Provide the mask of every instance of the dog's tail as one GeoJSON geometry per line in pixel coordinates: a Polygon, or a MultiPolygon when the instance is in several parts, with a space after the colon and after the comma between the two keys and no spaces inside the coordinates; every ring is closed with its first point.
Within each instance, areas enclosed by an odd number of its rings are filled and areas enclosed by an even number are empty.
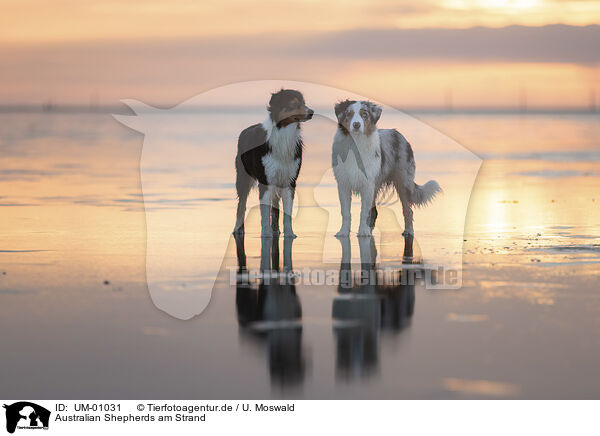
{"type": "Polygon", "coordinates": [[[425,185],[419,185],[415,183],[415,185],[412,197],[412,204],[419,206],[425,206],[431,202],[435,198],[437,194],[443,192],[441,188],[437,182],[433,180],[429,180],[425,185]]]}

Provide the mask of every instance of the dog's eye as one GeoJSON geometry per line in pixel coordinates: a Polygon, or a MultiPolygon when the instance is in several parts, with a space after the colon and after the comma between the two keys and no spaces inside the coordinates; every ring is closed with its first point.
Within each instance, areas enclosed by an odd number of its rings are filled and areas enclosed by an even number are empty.
{"type": "Polygon", "coordinates": [[[361,113],[360,114],[363,119],[366,119],[367,117],[367,113],[365,111],[361,111],[361,113]]]}

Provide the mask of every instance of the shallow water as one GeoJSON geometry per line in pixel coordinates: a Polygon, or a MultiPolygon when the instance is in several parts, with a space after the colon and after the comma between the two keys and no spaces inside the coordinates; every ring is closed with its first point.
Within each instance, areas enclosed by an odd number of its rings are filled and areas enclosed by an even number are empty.
{"type": "MultiPolygon", "coordinates": [[[[0,390],[8,398],[470,398],[597,398],[600,394],[600,295],[597,290],[600,267],[600,124],[598,115],[505,114],[501,115],[421,114],[415,116],[485,159],[472,192],[463,235],[456,233],[461,218],[452,209],[452,186],[465,184],[456,168],[462,164],[433,145],[421,145],[417,132],[408,138],[416,149],[418,182],[436,177],[449,194],[416,213],[416,251],[424,260],[444,255],[447,240],[462,238],[462,290],[428,290],[422,283],[346,288],[331,284],[261,284],[259,278],[240,283],[235,241],[229,234],[234,222],[233,158],[224,146],[230,142],[217,122],[209,134],[216,147],[209,165],[202,166],[203,179],[191,180],[182,173],[168,173],[169,156],[152,163],[151,170],[168,174],[169,184],[142,190],[140,170],[143,136],[121,125],[105,113],[1,113],[0,120],[2,163],[0,170],[0,320],[2,349],[0,390]],[[215,234],[230,238],[208,309],[188,322],[173,318],[154,306],[146,285],[146,218],[144,207],[155,210],[165,226],[183,210],[189,210],[189,221],[178,231],[163,231],[161,263],[176,269],[187,258],[194,274],[188,268],[168,290],[185,294],[184,286],[208,280],[201,261],[215,255],[209,250],[179,252],[205,218],[196,211],[209,209],[222,228],[215,234]]],[[[317,120],[312,127],[306,126],[307,155],[301,176],[295,230],[299,237],[290,244],[278,240],[280,270],[291,262],[294,271],[317,267],[336,280],[347,265],[341,257],[348,248],[353,270],[360,271],[361,247],[355,234],[347,242],[334,239],[319,206],[329,202],[335,208],[335,185],[324,186],[326,196],[316,199],[311,195],[330,159],[328,145],[309,141],[331,126],[317,120]],[[326,243],[328,256],[321,254],[326,243]]],[[[273,246],[258,238],[258,210],[249,210],[244,250],[250,274],[273,267],[273,246]]],[[[395,224],[375,234],[378,267],[402,269],[402,227],[395,224]]],[[[196,114],[188,114],[166,146],[194,151],[196,114]]],[[[245,115],[259,122],[263,114],[250,112],[245,115]]],[[[388,208],[398,216],[396,203],[388,208]]]]}

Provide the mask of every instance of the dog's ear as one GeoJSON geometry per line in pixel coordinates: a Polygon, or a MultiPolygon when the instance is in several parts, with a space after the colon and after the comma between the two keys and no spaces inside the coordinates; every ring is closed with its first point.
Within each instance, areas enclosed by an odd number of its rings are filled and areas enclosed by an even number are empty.
{"type": "Polygon", "coordinates": [[[334,108],[335,114],[339,122],[340,120],[341,122],[341,117],[348,107],[349,106],[356,102],[354,101],[349,100],[345,100],[336,104],[334,108]]]}
{"type": "Polygon", "coordinates": [[[271,97],[268,106],[267,104],[267,109],[270,113],[280,102],[282,93],[285,91],[282,87],[279,91],[271,93],[271,97]]]}
{"type": "Polygon", "coordinates": [[[377,123],[380,117],[382,112],[382,108],[380,106],[376,104],[371,102],[366,102],[367,106],[370,113],[374,121],[374,123],[377,123]]]}

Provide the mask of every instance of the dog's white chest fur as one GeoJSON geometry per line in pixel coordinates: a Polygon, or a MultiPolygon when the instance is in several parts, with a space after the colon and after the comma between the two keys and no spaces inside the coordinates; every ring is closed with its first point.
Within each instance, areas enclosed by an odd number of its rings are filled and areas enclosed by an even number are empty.
{"type": "Polygon", "coordinates": [[[377,132],[369,136],[361,135],[355,137],[338,132],[334,139],[334,147],[333,154],[334,158],[333,167],[334,173],[337,183],[353,192],[360,193],[366,188],[374,186],[381,170],[381,153],[379,136],[377,132]],[[340,156],[346,156],[345,160],[340,156]]]}
{"type": "Polygon", "coordinates": [[[282,187],[289,186],[291,180],[295,177],[298,172],[300,163],[300,159],[295,157],[297,144],[300,138],[300,130],[296,122],[282,128],[278,128],[274,126],[272,121],[269,119],[263,123],[263,127],[268,132],[267,140],[271,147],[271,152],[265,155],[262,159],[266,177],[270,185],[274,185],[282,187]]]}

